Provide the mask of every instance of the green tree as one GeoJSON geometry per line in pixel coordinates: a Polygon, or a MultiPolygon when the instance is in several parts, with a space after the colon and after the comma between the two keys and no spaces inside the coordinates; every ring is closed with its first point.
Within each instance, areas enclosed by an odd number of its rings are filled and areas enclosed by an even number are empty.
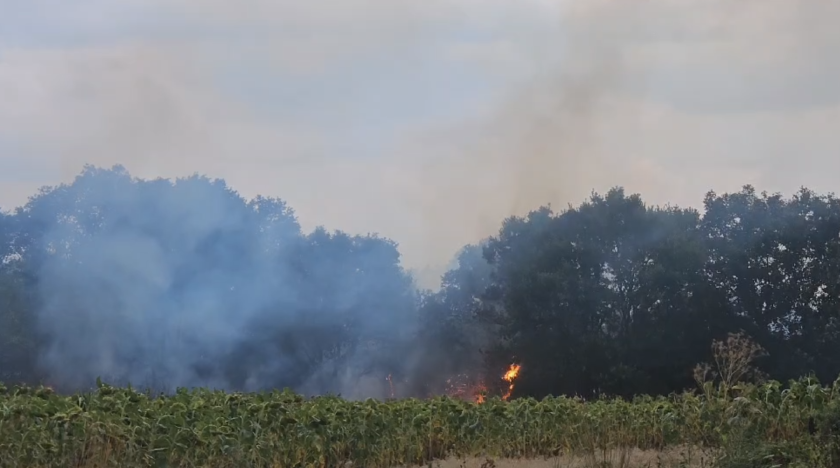
{"type": "Polygon", "coordinates": [[[35,320],[32,310],[31,290],[28,286],[21,259],[15,250],[14,243],[17,236],[15,218],[12,214],[0,212],[0,382],[21,382],[36,383],[40,378],[37,371],[37,353],[39,344],[35,326],[35,320]]]}
{"type": "Polygon", "coordinates": [[[547,207],[521,218],[508,219],[486,253],[497,267],[496,286],[501,292],[505,311],[504,336],[509,342],[502,352],[521,357],[525,368],[516,388],[526,394],[566,393],[587,395],[600,392],[627,395],[643,392],[665,393],[692,386],[691,366],[706,355],[709,341],[727,330],[729,317],[720,296],[705,280],[703,268],[707,259],[704,242],[697,228],[701,218],[695,210],[647,207],[638,195],[626,196],[622,189],[613,189],[603,196],[595,194],[586,203],[556,215],[547,207]]]}
{"type": "Polygon", "coordinates": [[[495,310],[496,305],[486,297],[486,292],[491,283],[492,267],[483,257],[484,243],[464,246],[455,257],[455,266],[442,276],[441,289],[434,293],[428,291],[422,292],[418,315],[419,326],[411,347],[417,351],[408,355],[414,380],[412,386],[415,393],[425,395],[442,392],[447,386],[447,380],[459,376],[475,385],[483,380],[492,379],[500,372],[504,364],[489,362],[486,353],[494,343],[496,328],[485,318],[495,310]]]}
{"type": "MultiPolygon", "coordinates": [[[[405,341],[415,325],[416,292],[410,277],[402,268],[396,243],[376,236],[356,236],[319,229],[304,235],[292,209],[280,199],[260,197],[247,201],[221,181],[198,175],[172,180],[138,180],[121,167],[105,169],[87,166],[72,183],[43,189],[9,217],[16,229],[5,245],[21,256],[3,299],[25,313],[5,314],[10,326],[33,316],[45,340],[35,354],[53,376],[68,388],[85,387],[100,377],[114,382],[170,388],[174,385],[209,385],[251,389],[290,385],[314,393],[338,390],[360,373],[391,371],[397,343],[405,341]]],[[[9,359],[24,363],[17,354],[9,359]]]]}
{"type": "Polygon", "coordinates": [[[705,200],[706,213],[703,220],[702,229],[709,246],[708,269],[710,280],[717,289],[725,293],[732,314],[743,319],[742,327],[767,350],[769,356],[759,364],[775,378],[788,379],[813,371],[822,379],[833,380],[840,372],[840,321],[840,201],[832,195],[818,195],[804,188],[788,200],[777,194],[757,193],[753,187],[746,186],[739,192],[720,196],[710,191],[705,200]]]}

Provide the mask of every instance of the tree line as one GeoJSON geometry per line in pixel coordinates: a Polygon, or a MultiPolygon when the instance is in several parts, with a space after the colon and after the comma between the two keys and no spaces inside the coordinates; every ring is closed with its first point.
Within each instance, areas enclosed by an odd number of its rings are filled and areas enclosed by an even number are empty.
{"type": "Polygon", "coordinates": [[[439,393],[453,375],[483,376],[490,387],[512,361],[522,365],[514,396],[666,394],[694,386],[693,366],[713,359],[711,343],[739,331],[767,351],[755,364],[770,378],[784,380],[810,374],[827,381],[840,375],[840,202],[831,194],[818,194],[804,188],[790,197],[758,192],[750,185],[735,193],[706,193],[702,210],[648,204],[618,187],[558,212],[547,206],[503,221],[497,234],[462,249],[436,292],[418,290],[401,264],[397,242],[374,235],[361,236],[319,229],[303,232],[292,209],[279,199],[259,197],[247,201],[220,181],[197,175],[175,180],[136,180],[121,167],[106,169],[87,167],[72,183],[41,189],[26,205],[0,215],[0,382],[48,383],[71,390],[89,385],[98,378],[149,386],[201,385],[244,390],[287,387],[310,393],[332,392],[374,396],[382,395],[386,375],[409,397],[439,393]]]}

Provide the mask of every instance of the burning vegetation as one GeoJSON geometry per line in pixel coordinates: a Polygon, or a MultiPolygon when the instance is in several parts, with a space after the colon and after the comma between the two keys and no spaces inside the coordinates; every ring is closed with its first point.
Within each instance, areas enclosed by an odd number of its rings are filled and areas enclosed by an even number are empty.
{"type": "Polygon", "coordinates": [[[506,393],[502,398],[504,400],[508,400],[512,394],[514,387],[514,381],[518,376],[522,365],[516,364],[512,364],[508,370],[501,379],[509,383],[509,387],[506,393]]]}
{"type": "MultiPolygon", "coordinates": [[[[488,388],[484,380],[485,379],[472,377],[467,374],[460,374],[446,380],[447,385],[445,393],[448,397],[474,401],[479,404],[484,403],[488,395],[488,388]]],[[[504,400],[509,400],[512,394],[515,384],[514,383],[520,372],[521,368],[521,364],[511,364],[508,369],[500,379],[508,384],[507,391],[500,397],[504,400]]]]}

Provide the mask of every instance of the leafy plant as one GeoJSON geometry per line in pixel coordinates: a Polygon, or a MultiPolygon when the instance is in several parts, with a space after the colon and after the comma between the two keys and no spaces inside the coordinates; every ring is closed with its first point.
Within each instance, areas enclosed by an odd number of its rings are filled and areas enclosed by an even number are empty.
{"type": "Polygon", "coordinates": [[[0,466],[93,468],[111,466],[168,468],[204,466],[223,467],[336,467],[352,462],[355,466],[382,467],[427,463],[447,457],[479,457],[486,459],[553,457],[563,453],[596,460],[613,459],[621,463],[630,449],[658,450],[685,447],[721,449],[720,467],[794,465],[830,467],[837,462],[837,440],[832,428],[836,418],[813,416],[835,414],[840,406],[838,384],[826,387],[806,378],[784,387],[777,382],[741,385],[736,397],[722,387],[707,394],[687,393],[666,397],[639,397],[631,401],[605,398],[585,402],[577,398],[549,397],[542,400],[523,398],[507,402],[491,397],[483,405],[449,398],[349,401],[334,397],[305,398],[290,392],[230,393],[202,389],[180,390],[170,396],[155,396],[101,383],[95,392],[63,396],[43,387],[0,387],[0,466]]]}

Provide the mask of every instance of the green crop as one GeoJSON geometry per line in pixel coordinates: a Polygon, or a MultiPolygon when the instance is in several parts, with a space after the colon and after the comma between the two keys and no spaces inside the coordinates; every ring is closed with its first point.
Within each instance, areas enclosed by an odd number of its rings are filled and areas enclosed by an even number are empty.
{"type": "Polygon", "coordinates": [[[660,449],[671,446],[727,447],[739,441],[762,441],[773,445],[769,457],[808,456],[816,463],[830,463],[828,447],[834,447],[832,429],[839,406],[838,383],[826,387],[806,378],[784,387],[776,382],[730,388],[725,393],[709,385],[702,392],[658,398],[640,397],[632,401],[607,399],[585,402],[577,398],[518,399],[508,402],[493,397],[481,405],[449,398],[349,401],[334,397],[305,398],[290,392],[237,393],[203,390],[179,390],[175,395],[154,397],[137,391],[100,384],[97,392],[67,396],[58,395],[46,388],[0,387],[0,466],[51,467],[307,467],[336,467],[352,461],[356,466],[381,467],[423,463],[448,456],[488,456],[506,458],[532,458],[624,448],[660,449]],[[821,451],[803,455],[789,452],[816,449],[821,451]]]}

